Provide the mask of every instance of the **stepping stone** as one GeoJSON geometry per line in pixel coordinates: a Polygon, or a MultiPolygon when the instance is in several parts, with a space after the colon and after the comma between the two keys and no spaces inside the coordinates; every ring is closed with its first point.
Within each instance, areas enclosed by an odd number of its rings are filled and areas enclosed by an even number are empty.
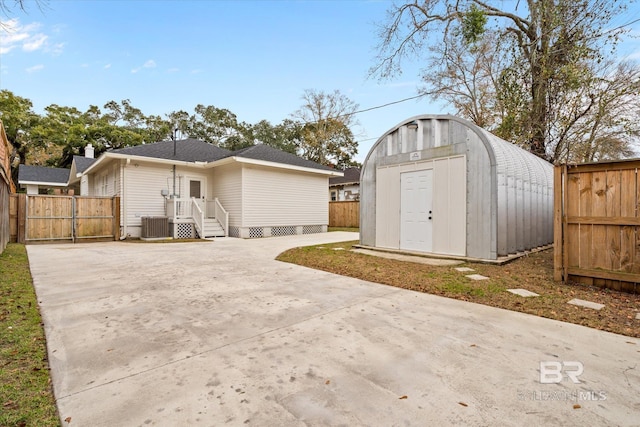
{"type": "Polygon", "coordinates": [[[333,250],[337,251],[342,250],[346,250],[343,248],[339,247],[337,248],[333,248],[333,250]]]}
{"type": "Polygon", "coordinates": [[[637,313],[635,318],[637,319],[635,320],[640,320],[640,313],[637,313]]]}
{"type": "Polygon", "coordinates": [[[573,305],[580,306],[593,309],[596,310],[601,310],[604,306],[604,304],[594,303],[594,302],[578,299],[573,299],[568,302],[568,303],[573,305]]]}
{"type": "Polygon", "coordinates": [[[468,272],[475,271],[474,269],[467,267],[458,267],[454,269],[460,272],[468,272]]]}
{"type": "Polygon", "coordinates": [[[487,280],[490,278],[479,274],[473,274],[471,275],[466,275],[466,277],[471,279],[474,280],[487,280]]]}
{"type": "Polygon", "coordinates": [[[539,294],[529,291],[525,289],[507,289],[507,291],[520,296],[525,297],[535,297],[539,296],[539,294]]]}

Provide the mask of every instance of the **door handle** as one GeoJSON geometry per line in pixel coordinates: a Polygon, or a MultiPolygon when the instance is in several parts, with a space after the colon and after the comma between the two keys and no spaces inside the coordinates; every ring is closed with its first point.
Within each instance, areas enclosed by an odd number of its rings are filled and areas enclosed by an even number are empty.
{"type": "Polygon", "coordinates": [[[432,212],[430,209],[429,214],[429,215],[428,219],[431,220],[432,220],[432,212]]]}

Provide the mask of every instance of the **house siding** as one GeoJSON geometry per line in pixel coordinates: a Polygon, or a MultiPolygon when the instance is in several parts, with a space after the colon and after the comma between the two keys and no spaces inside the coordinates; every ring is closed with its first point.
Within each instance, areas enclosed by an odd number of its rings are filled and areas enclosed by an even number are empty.
{"type": "Polygon", "coordinates": [[[238,164],[231,164],[216,168],[210,180],[208,198],[212,199],[217,197],[224,208],[229,214],[229,225],[235,227],[242,227],[242,166],[238,164]]]}
{"type": "Polygon", "coordinates": [[[242,226],[247,227],[322,225],[328,225],[328,204],[326,198],[326,193],[328,186],[328,177],[302,173],[245,165],[243,171],[244,193],[243,192],[244,220],[242,226]]]}
{"type": "Polygon", "coordinates": [[[91,177],[84,176],[81,182],[81,195],[113,197],[120,194],[120,178],[119,167],[117,163],[110,163],[91,174],[91,177]],[[87,194],[82,192],[82,189],[87,189],[87,194]]]}
{"type": "Polygon", "coordinates": [[[171,166],[157,166],[140,163],[137,167],[132,164],[126,165],[123,169],[126,178],[124,188],[123,206],[124,212],[123,220],[126,221],[126,229],[127,237],[140,237],[142,216],[163,216],[166,214],[165,207],[165,198],[160,194],[163,189],[171,189],[172,183],[172,171],[171,166]]]}

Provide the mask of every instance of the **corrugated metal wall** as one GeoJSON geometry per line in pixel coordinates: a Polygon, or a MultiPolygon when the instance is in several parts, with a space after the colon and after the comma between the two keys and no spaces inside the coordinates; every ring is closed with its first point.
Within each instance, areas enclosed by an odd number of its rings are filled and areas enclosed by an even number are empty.
{"type": "Polygon", "coordinates": [[[433,219],[433,253],[462,255],[474,258],[493,259],[551,243],[553,239],[553,166],[516,146],[498,138],[467,121],[451,116],[424,115],[410,118],[391,129],[374,144],[364,163],[361,178],[361,244],[375,247],[400,248],[400,171],[418,167],[433,168],[435,172],[433,199],[435,215],[433,219]]]}

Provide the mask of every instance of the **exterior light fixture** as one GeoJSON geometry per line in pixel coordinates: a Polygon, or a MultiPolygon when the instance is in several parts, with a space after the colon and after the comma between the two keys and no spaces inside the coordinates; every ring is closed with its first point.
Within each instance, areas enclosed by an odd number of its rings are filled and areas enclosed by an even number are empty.
{"type": "Polygon", "coordinates": [[[417,130],[418,126],[418,122],[415,120],[412,121],[406,124],[407,128],[411,129],[412,130],[417,130]]]}

